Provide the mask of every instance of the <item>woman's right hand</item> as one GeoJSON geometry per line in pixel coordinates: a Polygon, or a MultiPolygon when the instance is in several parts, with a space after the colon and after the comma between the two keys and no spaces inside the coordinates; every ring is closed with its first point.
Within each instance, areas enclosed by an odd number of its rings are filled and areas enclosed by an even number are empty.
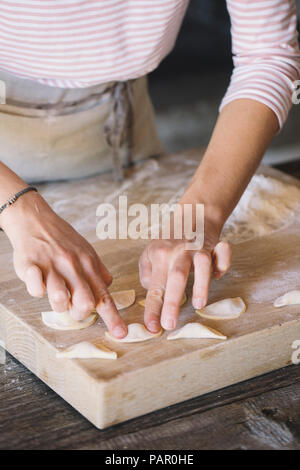
{"type": "Polygon", "coordinates": [[[12,205],[4,210],[0,217],[0,225],[6,233],[13,247],[14,252],[13,256],[15,270],[18,276],[25,284],[30,295],[34,297],[42,297],[47,289],[49,301],[53,310],[60,312],[70,309],[72,317],[77,320],[84,320],[95,308],[102,318],[111,334],[119,339],[127,335],[127,327],[119,314],[107,288],[113,282],[110,274],[102,263],[92,246],[65,221],[58,216],[38,193],[28,192],[22,196],[12,205]]]}

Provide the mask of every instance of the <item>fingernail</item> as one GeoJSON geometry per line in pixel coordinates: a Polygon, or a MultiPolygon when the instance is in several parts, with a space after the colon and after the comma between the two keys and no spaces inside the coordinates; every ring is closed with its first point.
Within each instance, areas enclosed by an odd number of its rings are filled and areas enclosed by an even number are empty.
{"type": "Polygon", "coordinates": [[[116,326],[118,327],[114,328],[113,333],[115,337],[121,338],[125,336],[126,336],[126,332],[125,328],[124,328],[120,326],[116,326]]]}
{"type": "Polygon", "coordinates": [[[193,300],[193,305],[195,309],[200,309],[204,307],[205,303],[205,299],[201,298],[197,298],[193,300]]]}
{"type": "Polygon", "coordinates": [[[80,312],[73,309],[72,308],[70,312],[71,314],[71,315],[75,321],[80,321],[84,320],[85,317],[80,312]]]}
{"type": "Polygon", "coordinates": [[[176,324],[175,320],[174,320],[170,318],[168,319],[166,319],[165,324],[165,329],[170,330],[174,329],[176,325],[176,324]]]}
{"type": "Polygon", "coordinates": [[[227,268],[227,267],[226,265],[221,263],[221,264],[218,265],[218,270],[221,272],[225,272],[227,268]]]}
{"type": "Polygon", "coordinates": [[[151,321],[148,325],[148,329],[152,332],[157,332],[159,329],[159,323],[156,321],[151,321]]]}

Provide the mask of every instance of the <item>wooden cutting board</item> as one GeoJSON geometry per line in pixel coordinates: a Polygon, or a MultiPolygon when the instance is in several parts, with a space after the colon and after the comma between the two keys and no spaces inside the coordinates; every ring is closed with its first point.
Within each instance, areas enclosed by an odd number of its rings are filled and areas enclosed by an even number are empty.
{"type": "MultiPolygon", "coordinates": [[[[41,311],[50,310],[47,299],[31,299],[14,273],[11,262],[11,250],[4,234],[0,235],[0,338],[9,352],[100,429],[141,415],[291,364],[292,342],[300,339],[300,305],[277,309],[272,306],[275,297],[287,291],[300,287],[300,214],[296,214],[290,225],[266,237],[258,238],[235,246],[231,272],[222,281],[212,281],[209,303],[227,297],[242,296],[248,306],[247,312],[236,320],[217,323],[203,319],[204,324],[214,327],[229,337],[227,341],[195,340],[166,341],[166,334],[149,342],[138,344],[119,344],[110,342],[104,337],[105,328],[101,318],[93,326],[85,330],[73,332],[50,330],[41,321],[41,311]],[[101,343],[118,352],[118,361],[56,359],[56,353],[59,349],[84,340],[101,343]]],[[[170,156],[158,161],[147,162],[132,171],[121,187],[111,183],[109,175],[95,177],[84,181],[41,186],[41,191],[57,211],[68,220],[90,240],[115,278],[111,291],[132,288],[136,290],[138,300],[146,296],[139,283],[137,262],[145,241],[97,241],[95,235],[95,210],[98,203],[115,201],[119,194],[127,194],[131,202],[161,202],[171,200],[179,186],[185,186],[200,159],[198,154],[185,156],[170,156]]],[[[201,321],[191,306],[191,279],[187,290],[188,301],[182,308],[179,327],[189,321],[201,321]]],[[[143,309],[137,303],[121,313],[127,323],[142,321],[143,309]]],[[[273,170],[263,170],[280,178],[299,183],[273,170]]]]}

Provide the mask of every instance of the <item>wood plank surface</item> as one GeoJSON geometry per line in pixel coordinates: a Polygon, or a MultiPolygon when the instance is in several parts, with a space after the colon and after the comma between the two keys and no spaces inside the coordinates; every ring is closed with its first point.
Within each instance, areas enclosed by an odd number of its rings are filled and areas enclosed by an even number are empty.
{"type": "Polygon", "coordinates": [[[117,450],[146,449],[150,450],[219,449],[300,449],[300,366],[290,366],[239,384],[201,396],[103,430],[98,430],[48,387],[8,354],[6,365],[0,368],[0,449],[66,449],[117,450]]]}
{"type": "MultiPolygon", "coordinates": [[[[250,307],[246,315],[238,321],[231,322],[222,327],[222,331],[232,338],[226,345],[231,344],[228,355],[244,359],[243,368],[238,360],[232,364],[232,358],[227,364],[227,377],[231,377],[233,381],[244,380],[250,372],[247,368],[252,364],[251,374],[255,375],[289,363],[291,341],[299,336],[298,310],[295,306],[285,310],[275,310],[271,308],[271,301],[276,293],[285,287],[283,273],[299,270],[299,257],[295,252],[295,247],[299,246],[299,226],[295,223],[292,227],[271,236],[267,245],[260,239],[236,247],[232,272],[224,282],[215,283],[212,288],[211,300],[216,300],[225,295],[235,295],[242,294],[250,307]],[[257,356],[258,363],[248,361],[253,343],[255,347],[252,352],[257,356]],[[244,352],[240,342],[246,335],[251,341],[245,342],[244,352]],[[264,280],[272,273],[272,287],[264,280]],[[288,266],[282,263],[283,259],[288,261],[288,266]],[[264,300],[257,298],[258,291],[264,300]],[[234,372],[230,370],[229,364],[233,365],[234,372]]],[[[65,367],[62,376],[68,378],[67,383],[79,370],[97,382],[94,392],[92,387],[89,392],[97,394],[99,384],[116,384],[120,389],[120,382],[128,395],[140,383],[141,377],[147,382],[148,371],[156,367],[164,374],[166,363],[180,362],[181,356],[185,359],[182,363],[185,368],[187,362],[192,372],[188,378],[188,394],[180,393],[181,399],[188,398],[190,393],[198,394],[192,388],[195,375],[192,364],[199,365],[199,354],[208,354],[206,374],[211,370],[218,373],[217,360],[214,367],[213,359],[222,349],[221,343],[202,342],[201,347],[193,341],[182,344],[166,343],[162,338],[150,344],[138,345],[140,353],[138,355],[127,345],[117,346],[122,358],[109,368],[101,367],[93,361],[88,364],[84,361],[71,361],[72,365],[65,367]],[[140,371],[139,380],[131,383],[131,389],[125,390],[124,377],[136,374],[136,370],[140,371]],[[159,366],[163,361],[164,367],[159,366]]],[[[6,269],[1,286],[1,299],[6,309],[9,308],[10,330],[14,332],[6,335],[6,343],[12,341],[18,344],[14,355],[28,355],[27,365],[33,369],[41,365],[41,348],[46,345],[46,363],[52,363],[55,370],[57,365],[53,357],[54,349],[74,342],[73,337],[50,332],[41,325],[38,312],[45,308],[44,301],[38,304],[24,295],[24,290],[20,283],[8,275],[6,269]],[[34,342],[30,334],[24,352],[24,327],[34,334],[34,342]],[[17,329],[14,324],[14,317],[21,323],[20,334],[16,333],[17,329]],[[11,340],[16,334],[17,340],[11,340]]],[[[135,286],[139,296],[145,295],[138,286],[136,274],[137,249],[130,245],[118,248],[114,273],[116,278],[115,289],[135,286]],[[123,262],[126,267],[126,275],[119,269],[123,262]]],[[[98,325],[80,333],[80,341],[88,336],[97,340],[102,334],[103,324],[98,325]]],[[[134,321],[141,317],[141,309],[136,306],[125,313],[127,321],[134,321]]],[[[211,372],[206,381],[211,389],[223,387],[211,372]]],[[[185,322],[194,315],[191,307],[188,303],[184,308],[181,322],[185,322]]],[[[105,257],[111,260],[114,252],[112,245],[108,243],[105,248],[105,257]]],[[[48,370],[39,371],[42,380],[49,381],[48,370]]],[[[66,386],[66,379],[59,386],[62,396],[66,386]]],[[[105,418],[110,420],[116,410],[111,410],[105,418]]],[[[126,420],[128,411],[119,408],[117,413],[123,412],[126,420]]],[[[103,243],[96,242],[96,246],[104,252],[103,243]]],[[[123,398],[117,402],[120,408],[127,400],[123,398]]],[[[96,410],[83,410],[87,416],[96,410]]],[[[140,401],[144,401],[145,395],[142,389],[140,401]]],[[[107,387],[110,398],[113,389],[107,387]]],[[[8,258],[4,247],[3,256],[8,258]]],[[[290,277],[287,284],[292,287],[290,277]]],[[[107,420],[103,425],[112,424],[107,420]]],[[[178,382],[176,374],[174,384],[178,382]]],[[[158,382],[156,391],[160,391],[158,382]]],[[[151,394],[150,402],[154,399],[151,394]]]]}

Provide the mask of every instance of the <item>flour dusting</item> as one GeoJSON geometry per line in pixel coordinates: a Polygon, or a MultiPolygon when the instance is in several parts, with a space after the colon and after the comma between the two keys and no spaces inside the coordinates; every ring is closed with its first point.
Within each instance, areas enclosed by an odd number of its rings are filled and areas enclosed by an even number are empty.
{"type": "Polygon", "coordinates": [[[296,186],[283,182],[272,177],[267,176],[261,175],[254,175],[251,181],[238,204],[225,225],[221,238],[235,244],[239,243],[261,236],[265,236],[290,224],[295,213],[300,207],[300,189],[296,186]]]}
{"type": "MultiPolygon", "coordinates": [[[[129,204],[142,203],[149,207],[153,203],[165,203],[171,205],[177,202],[184,192],[198,165],[201,156],[190,157],[182,154],[177,154],[158,159],[148,159],[129,170],[125,179],[121,184],[114,183],[110,174],[97,175],[83,180],[76,180],[68,183],[68,192],[65,191],[65,186],[60,184],[42,185],[41,191],[56,212],[71,223],[76,230],[88,237],[89,241],[93,242],[97,240],[96,231],[96,210],[99,203],[108,203],[117,204],[119,195],[127,195],[129,204]]],[[[273,177],[255,174],[237,206],[225,225],[221,238],[233,244],[239,243],[270,234],[275,231],[285,227],[291,223],[295,214],[300,212],[300,187],[273,177]]]]}

